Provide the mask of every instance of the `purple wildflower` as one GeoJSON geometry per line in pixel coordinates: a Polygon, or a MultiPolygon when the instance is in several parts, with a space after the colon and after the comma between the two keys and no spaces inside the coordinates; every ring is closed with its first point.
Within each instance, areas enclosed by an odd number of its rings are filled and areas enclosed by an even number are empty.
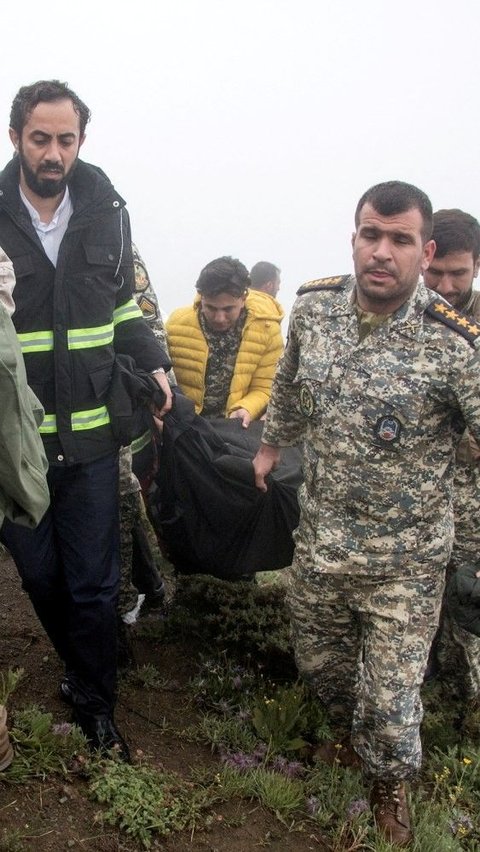
{"type": "Polygon", "coordinates": [[[314,816],[318,813],[320,806],[320,802],[318,798],[312,795],[307,799],[306,804],[308,813],[312,816],[314,816]]]}
{"type": "Polygon", "coordinates": [[[299,777],[302,773],[304,768],[302,764],[298,761],[289,761],[285,756],[278,755],[272,760],[271,767],[273,770],[282,774],[289,778],[299,777]]]}
{"type": "Polygon", "coordinates": [[[452,834],[452,835],[456,836],[458,834],[462,835],[473,830],[474,826],[472,821],[470,817],[466,814],[459,814],[455,819],[449,822],[449,828],[452,834]]]}
{"type": "Polygon", "coordinates": [[[62,722],[64,723],[60,723],[52,725],[52,731],[55,735],[62,736],[66,736],[70,734],[72,730],[72,724],[67,722],[62,722]]]}
{"type": "Polygon", "coordinates": [[[362,799],[352,800],[348,807],[346,816],[347,820],[351,820],[356,818],[361,814],[369,810],[369,804],[366,799],[360,798],[362,799]]]}
{"type": "Polygon", "coordinates": [[[246,772],[257,767],[260,761],[255,754],[248,754],[241,752],[227,754],[222,756],[221,760],[224,765],[234,769],[241,773],[246,772]]]}
{"type": "Polygon", "coordinates": [[[259,758],[259,761],[263,759],[266,755],[268,750],[268,748],[266,744],[262,742],[259,742],[254,752],[254,755],[259,758]]]}
{"type": "Polygon", "coordinates": [[[246,709],[240,709],[237,714],[237,718],[240,722],[244,722],[249,720],[251,717],[251,712],[246,709]]]}

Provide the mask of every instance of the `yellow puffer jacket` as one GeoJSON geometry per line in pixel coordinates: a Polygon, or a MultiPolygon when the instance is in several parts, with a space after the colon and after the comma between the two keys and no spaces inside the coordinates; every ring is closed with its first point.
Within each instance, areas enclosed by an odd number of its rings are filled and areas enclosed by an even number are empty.
{"type": "MultiPolygon", "coordinates": [[[[280,324],[285,312],[273,297],[260,292],[249,290],[245,302],[247,314],[230,388],[225,415],[229,416],[234,409],[245,408],[255,420],[264,413],[269,400],[272,382],[277,362],[283,350],[283,342],[280,324]]],[[[193,400],[197,413],[202,411],[205,386],[205,376],[208,354],[208,347],[198,319],[200,297],[196,297],[193,305],[177,309],[170,316],[166,324],[169,351],[178,384],[187,397],[193,400]]]]}

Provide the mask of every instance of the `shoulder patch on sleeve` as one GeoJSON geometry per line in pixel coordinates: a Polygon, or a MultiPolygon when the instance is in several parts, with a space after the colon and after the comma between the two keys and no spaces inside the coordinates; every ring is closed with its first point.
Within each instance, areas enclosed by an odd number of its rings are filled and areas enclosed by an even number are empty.
{"type": "Polygon", "coordinates": [[[135,277],[135,292],[143,292],[149,287],[150,283],[149,277],[146,269],[143,263],[139,260],[135,259],[134,261],[135,277]]]}
{"type": "Polygon", "coordinates": [[[142,294],[137,303],[143,315],[146,320],[152,320],[158,318],[157,306],[155,304],[153,300],[142,294]]]}
{"type": "Polygon", "coordinates": [[[458,311],[446,302],[438,300],[430,303],[425,310],[425,313],[448,326],[461,335],[473,346],[480,337],[480,323],[476,323],[471,317],[458,311]]]}
{"type": "Polygon", "coordinates": [[[297,291],[297,295],[302,295],[310,292],[328,290],[341,290],[351,276],[349,275],[334,276],[312,280],[302,285],[297,291]]]}

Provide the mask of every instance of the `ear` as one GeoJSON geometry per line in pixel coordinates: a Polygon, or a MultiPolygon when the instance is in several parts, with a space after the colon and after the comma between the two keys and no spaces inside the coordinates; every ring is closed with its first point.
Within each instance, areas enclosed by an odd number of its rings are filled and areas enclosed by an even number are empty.
{"type": "Polygon", "coordinates": [[[474,274],[473,276],[475,279],[478,275],[480,268],[480,256],[476,261],[474,265],[474,274]]]}
{"type": "Polygon", "coordinates": [[[423,257],[421,267],[422,271],[425,271],[429,266],[432,261],[435,254],[436,248],[436,244],[434,240],[429,240],[424,244],[423,249],[423,257]]]}
{"type": "Polygon", "coordinates": [[[10,127],[9,130],[9,136],[12,143],[16,151],[17,149],[18,151],[19,143],[19,138],[18,134],[14,129],[10,127]]]}
{"type": "Polygon", "coordinates": [[[354,245],[356,237],[356,232],[352,232],[351,239],[352,250],[354,247],[354,245]]]}
{"type": "Polygon", "coordinates": [[[83,144],[86,138],[86,134],[84,133],[81,137],[79,143],[79,149],[83,144]]]}

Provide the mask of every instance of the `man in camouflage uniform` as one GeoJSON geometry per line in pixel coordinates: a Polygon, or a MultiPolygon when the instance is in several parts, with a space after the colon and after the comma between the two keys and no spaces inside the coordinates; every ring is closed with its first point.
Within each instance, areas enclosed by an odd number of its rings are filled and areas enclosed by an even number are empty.
{"type": "Polygon", "coordinates": [[[466,424],[480,438],[479,347],[480,329],[418,281],[434,255],[431,203],[421,190],[397,181],[371,187],[358,203],[352,240],[355,275],[321,280],[303,286],[292,311],[287,348],[276,373],[260,449],[254,461],[257,486],[265,491],[265,477],[278,462],[282,447],[303,441],[304,481],[299,493],[300,515],[289,600],[297,662],[301,673],[308,678],[334,719],[351,730],[351,741],[344,749],[345,760],[359,757],[371,785],[371,802],[378,830],[390,841],[400,846],[409,845],[411,834],[405,783],[419,769],[421,758],[419,727],[422,716],[420,689],[432,639],[437,627],[446,567],[453,540],[452,484],[455,451],[466,424]]]}
{"type": "MultiPolygon", "coordinates": [[[[120,474],[120,494],[121,576],[119,599],[119,613],[123,616],[136,609],[139,591],[145,594],[146,600],[144,604],[147,608],[160,605],[165,597],[162,578],[156,566],[160,554],[151,552],[154,538],[145,510],[139,480],[133,469],[140,471],[152,463],[153,437],[150,432],[138,437],[130,447],[123,447],[120,452],[119,464],[120,474]]],[[[158,340],[167,352],[166,334],[156,294],[151,283],[148,272],[135,244],[132,245],[135,273],[135,290],[133,295],[143,314],[158,340]]],[[[128,663],[131,654],[125,629],[120,623],[120,663],[128,663]]],[[[175,385],[175,378],[169,370],[169,381],[175,385]]]]}
{"type": "MultiPolygon", "coordinates": [[[[435,254],[429,268],[424,273],[424,280],[427,286],[443,296],[451,305],[467,314],[480,324],[480,292],[473,290],[473,283],[477,277],[480,265],[480,224],[473,216],[458,209],[438,210],[433,217],[434,224],[433,237],[436,244],[435,254]]],[[[463,565],[476,562],[480,551],[480,529],[477,521],[480,516],[480,448],[472,436],[466,431],[457,450],[456,460],[454,509],[455,513],[455,540],[449,567],[450,574],[463,565]]],[[[480,695],[480,638],[462,628],[448,610],[448,604],[446,600],[435,644],[436,658],[442,683],[448,695],[453,695],[475,706],[480,695]]]]}

